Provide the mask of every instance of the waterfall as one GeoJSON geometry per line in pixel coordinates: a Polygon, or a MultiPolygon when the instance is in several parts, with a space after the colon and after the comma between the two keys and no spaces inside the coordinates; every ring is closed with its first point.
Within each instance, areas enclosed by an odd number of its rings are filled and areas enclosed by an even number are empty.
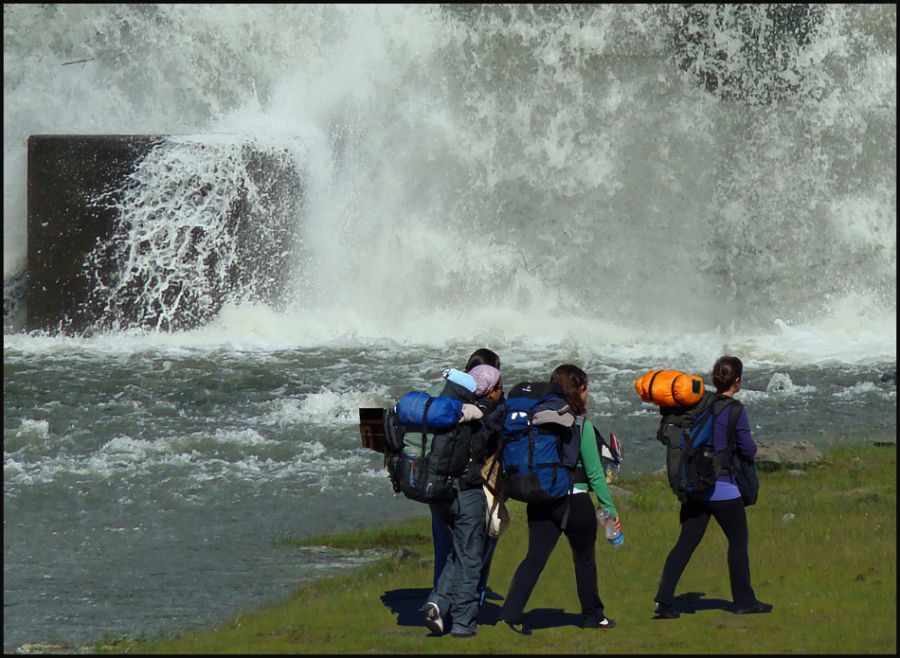
{"type": "Polygon", "coordinates": [[[116,332],[137,325],[165,331],[221,318],[222,309],[250,308],[332,326],[335,332],[390,335],[414,323],[431,323],[428,332],[457,334],[473,323],[493,333],[538,333],[554,319],[689,332],[717,326],[765,330],[777,322],[808,324],[846,313],[893,325],[896,313],[896,9],[893,5],[655,5],[375,6],[11,5],[5,8],[4,281],[26,270],[23,147],[28,134],[119,132],[174,135],[139,164],[127,187],[93,202],[113,204],[119,216],[115,238],[95,250],[85,264],[118,263],[116,275],[96,277],[97,326],[116,332]]]}

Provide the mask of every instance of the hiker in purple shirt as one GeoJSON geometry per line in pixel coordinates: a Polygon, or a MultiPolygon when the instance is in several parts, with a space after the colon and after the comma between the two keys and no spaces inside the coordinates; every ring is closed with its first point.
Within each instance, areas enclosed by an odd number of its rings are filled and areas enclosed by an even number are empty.
{"type": "MultiPolygon", "coordinates": [[[[714,486],[709,489],[691,495],[698,500],[717,501],[731,500],[742,497],[735,481],[733,474],[729,471],[720,474],[714,486]]],[[[746,409],[741,404],[737,417],[735,428],[735,446],[740,455],[748,460],[753,459],[757,451],[757,447],[752,437],[746,409]]],[[[728,425],[730,417],[729,410],[717,416],[713,430],[713,446],[716,452],[724,452],[728,447],[728,425]]],[[[739,376],[737,381],[738,391],[741,385],[739,376]]]]}
{"type": "MultiPolygon", "coordinates": [[[[656,596],[656,618],[671,619],[681,616],[673,606],[676,586],[694,551],[702,539],[712,515],[725,533],[728,543],[727,557],[734,610],[736,614],[767,613],[773,609],[772,605],[758,600],[751,585],[749,561],[749,536],[746,513],[741,494],[731,473],[721,473],[714,486],[706,490],[688,495],[680,510],[681,531],[677,541],[667,557],[656,596]]],[[[748,461],[755,456],[757,447],[753,440],[746,411],[739,402],[733,401],[716,418],[713,430],[713,446],[717,453],[728,449],[728,427],[732,411],[739,414],[734,429],[736,451],[748,461]],[[737,405],[739,410],[730,408],[737,405]]],[[[730,398],[741,389],[743,364],[736,356],[721,356],[713,367],[712,378],[718,395],[730,398]]]]}

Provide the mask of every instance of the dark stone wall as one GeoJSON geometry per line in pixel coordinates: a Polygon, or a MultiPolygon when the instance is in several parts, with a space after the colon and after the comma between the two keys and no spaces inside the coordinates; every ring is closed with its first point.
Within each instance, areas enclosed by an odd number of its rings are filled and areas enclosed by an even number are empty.
{"type": "Polygon", "coordinates": [[[91,201],[102,193],[120,188],[137,164],[164,137],[140,135],[32,135],[27,142],[28,175],[27,192],[28,219],[27,240],[26,329],[78,333],[91,326],[96,311],[87,302],[90,291],[90,280],[84,268],[85,257],[99,241],[109,240],[114,228],[115,213],[91,201]]]}
{"type": "MultiPolygon", "coordinates": [[[[238,197],[221,221],[236,247],[237,261],[229,265],[227,272],[216,274],[213,267],[219,256],[215,251],[201,255],[189,248],[183,258],[204,260],[205,279],[190,281],[173,278],[161,299],[144,299],[146,277],[154,278],[155,272],[140,273],[124,285],[118,285],[123,240],[130,239],[116,212],[131,175],[154,148],[167,141],[167,135],[35,135],[28,138],[28,239],[26,272],[24,280],[25,329],[72,334],[83,334],[125,327],[157,328],[166,331],[193,328],[206,323],[218,313],[226,299],[235,297],[281,309],[289,301],[291,265],[297,249],[296,224],[302,212],[302,176],[288,151],[263,150],[249,141],[240,152],[248,172],[238,191],[238,197]],[[175,307],[165,307],[176,296],[182,301],[175,307]]],[[[185,204],[194,196],[206,194],[213,183],[196,184],[194,172],[183,171],[184,181],[176,180],[171,195],[186,194],[185,204]]],[[[203,229],[197,226],[191,233],[192,248],[203,229]]],[[[159,222],[171,219],[160,215],[159,222]]]]}

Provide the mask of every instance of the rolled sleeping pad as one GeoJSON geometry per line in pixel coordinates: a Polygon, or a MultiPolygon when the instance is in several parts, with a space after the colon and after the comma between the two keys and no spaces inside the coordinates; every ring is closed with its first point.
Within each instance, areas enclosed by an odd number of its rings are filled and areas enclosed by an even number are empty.
{"type": "Polygon", "coordinates": [[[635,381],[635,389],[642,400],[664,407],[671,407],[692,406],[698,403],[703,396],[704,390],[703,378],[676,370],[651,370],[635,381]]]}

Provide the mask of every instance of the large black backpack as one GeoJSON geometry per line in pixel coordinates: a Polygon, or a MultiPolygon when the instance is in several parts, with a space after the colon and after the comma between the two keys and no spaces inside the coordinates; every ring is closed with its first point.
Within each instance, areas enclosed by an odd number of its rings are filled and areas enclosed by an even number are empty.
{"type": "Polygon", "coordinates": [[[730,473],[741,494],[745,507],[756,503],[759,490],[759,483],[757,466],[754,459],[745,460],[736,448],[736,425],[743,406],[741,402],[729,397],[715,399],[692,423],[685,435],[693,441],[689,445],[686,438],[682,456],[682,462],[680,488],[686,493],[706,490],[713,485],[720,474],[730,473]],[[727,445],[725,450],[716,453],[712,445],[712,432],[715,419],[722,413],[728,413],[727,432],[727,445]]]}
{"type": "Polygon", "coordinates": [[[662,417],[656,438],[666,446],[666,467],[669,484],[676,496],[684,503],[688,494],[704,491],[714,485],[720,473],[731,470],[734,453],[734,430],[741,403],[735,399],[707,391],[698,403],[691,407],[660,407],[662,417]],[[728,430],[729,446],[724,452],[715,452],[712,442],[712,430],[718,416],[728,408],[730,413],[728,430]]]}
{"type": "Polygon", "coordinates": [[[428,408],[437,398],[431,398],[425,402],[420,424],[401,424],[396,406],[386,410],[384,414],[385,438],[385,465],[394,490],[415,501],[429,503],[452,500],[456,494],[454,480],[463,474],[468,463],[472,427],[467,423],[457,423],[436,431],[428,427],[428,408]]]}

